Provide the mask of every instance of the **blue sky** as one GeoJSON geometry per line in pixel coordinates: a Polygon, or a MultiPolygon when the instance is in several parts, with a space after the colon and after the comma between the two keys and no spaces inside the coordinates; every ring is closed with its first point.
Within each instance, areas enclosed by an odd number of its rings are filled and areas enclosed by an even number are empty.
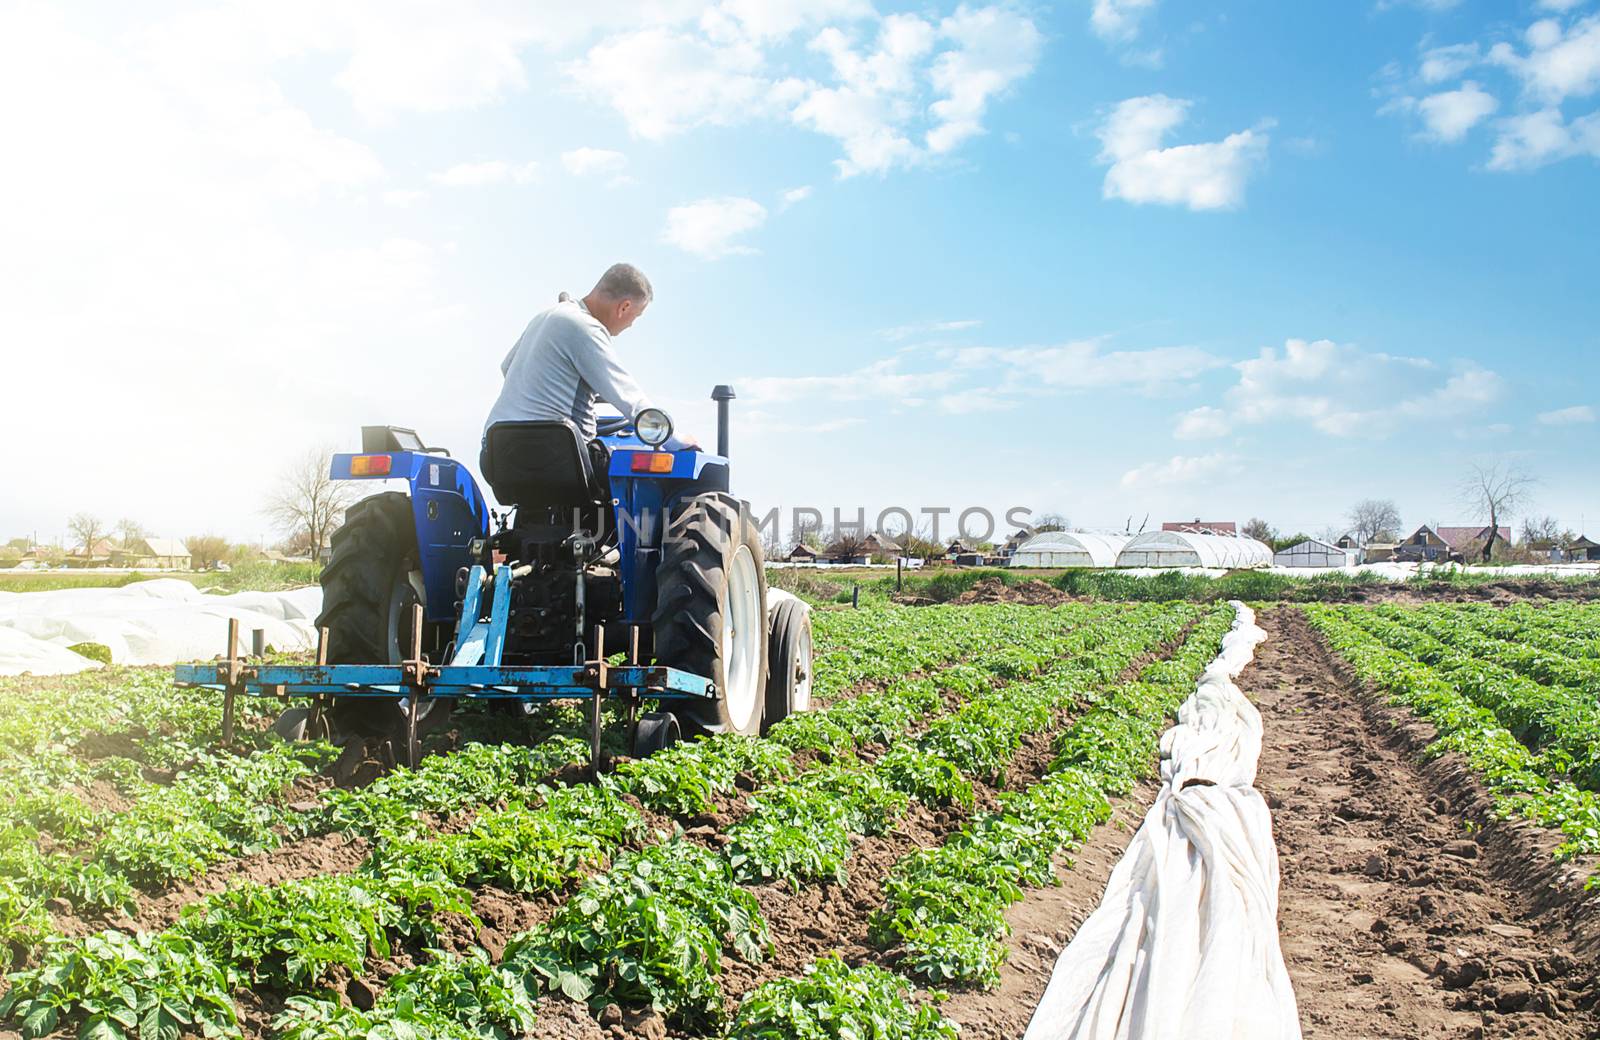
{"type": "Polygon", "coordinates": [[[0,533],[58,534],[72,511],[135,517],[163,534],[269,535],[260,500],[285,461],[316,443],[353,447],[361,423],[406,423],[470,458],[507,348],[532,314],[618,258],[640,263],[657,285],[657,302],[618,346],[642,383],[689,431],[712,436],[711,384],[735,384],[735,487],[758,507],[1033,507],[1094,528],[1203,515],[1314,531],[1334,526],[1358,497],[1395,497],[1409,524],[1459,519],[1454,486],[1469,461],[1514,461],[1539,477],[1533,511],[1600,528],[1594,461],[1600,246],[1600,6],[1594,1],[1181,4],[1173,0],[893,5],[863,1],[607,4],[321,3],[9,7],[0,16],[0,102],[15,156],[1,171],[0,274],[6,369],[39,377],[11,387],[0,425],[34,468],[29,493],[0,498],[0,533]]]}

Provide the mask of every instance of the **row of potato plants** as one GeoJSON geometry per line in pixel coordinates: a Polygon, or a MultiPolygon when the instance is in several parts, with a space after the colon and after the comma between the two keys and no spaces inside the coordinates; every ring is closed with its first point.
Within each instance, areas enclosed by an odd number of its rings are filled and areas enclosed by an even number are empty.
{"type": "Polygon", "coordinates": [[[1524,649],[1479,636],[1459,619],[1419,614],[1399,608],[1380,607],[1355,611],[1351,617],[1385,644],[1433,668],[1472,701],[1491,712],[1496,720],[1532,751],[1539,753],[1544,769],[1593,791],[1600,782],[1600,702],[1594,694],[1570,687],[1542,684],[1499,662],[1503,652],[1524,649]]]}
{"type": "Polygon", "coordinates": [[[1581,603],[1560,603],[1536,604],[1523,601],[1498,607],[1487,604],[1466,604],[1459,607],[1460,613],[1486,634],[1551,651],[1573,660],[1590,661],[1600,659],[1600,605],[1581,603]]]}
{"type": "MultiPolygon", "coordinates": [[[[195,1024],[233,984],[268,985],[290,990],[311,984],[337,963],[355,972],[368,955],[384,956],[390,936],[428,941],[431,916],[446,910],[472,915],[467,884],[497,883],[532,895],[560,890],[582,872],[603,866],[617,844],[640,837],[644,821],[610,788],[529,789],[529,779],[577,749],[557,743],[553,749],[476,747],[395,773],[360,792],[334,792],[323,809],[301,821],[305,831],[345,830],[371,838],[377,851],[355,874],[271,886],[243,885],[191,907],[174,927],[155,936],[125,937],[113,931],[51,945],[39,969],[16,976],[4,1006],[31,1035],[57,1026],[63,1017],[86,1011],[79,1031],[168,1035],[161,1021],[144,1019],[144,1008],[165,1008],[176,1025],[195,1024]],[[499,807],[480,813],[466,831],[434,837],[423,821],[424,814],[447,814],[487,804],[499,807]],[[130,942],[142,957],[123,958],[130,942]]],[[[678,748],[663,757],[695,781],[675,786],[727,792],[738,774],[771,777],[788,771],[782,746],[740,738],[718,738],[678,748]]]]}
{"type": "MultiPolygon", "coordinates": [[[[1513,632],[1506,634],[1485,632],[1478,618],[1455,606],[1424,606],[1413,608],[1377,607],[1383,616],[1421,629],[1460,650],[1495,662],[1538,682],[1571,688],[1585,693],[1592,700],[1600,697],[1600,660],[1572,656],[1568,653],[1539,645],[1529,625],[1507,625],[1513,632]]],[[[1591,620],[1600,624],[1600,613],[1596,613],[1591,620]]]]}
{"type": "MultiPolygon", "coordinates": [[[[992,986],[998,983],[1008,929],[1003,912],[1029,888],[1056,883],[1055,856],[1082,843],[1096,824],[1109,817],[1111,795],[1125,794],[1150,767],[1165,720],[1193,690],[1195,679],[1213,657],[1232,620],[1232,608],[1217,606],[1195,623],[1173,657],[1147,665],[1133,682],[1115,683],[1115,671],[1087,684],[1072,681],[1069,672],[1052,696],[1083,701],[1087,707],[1055,741],[1056,757],[1044,778],[1021,791],[1002,794],[997,808],[979,814],[937,849],[916,851],[897,864],[884,887],[886,901],[869,923],[872,938],[896,957],[901,971],[934,985],[955,982],[992,986]]],[[[1125,652],[1104,651],[1103,661],[1131,661],[1139,653],[1137,636],[1125,652]]],[[[1176,636],[1180,614],[1163,616],[1163,636],[1176,636]]]]}
{"type": "Polygon", "coordinates": [[[1415,657],[1403,646],[1427,646],[1406,633],[1413,631],[1357,608],[1303,607],[1311,623],[1360,678],[1433,725],[1440,736],[1426,752],[1431,756],[1456,751],[1476,770],[1496,797],[1498,815],[1520,816],[1561,831],[1565,837],[1556,854],[1562,857],[1600,853],[1600,797],[1568,779],[1572,759],[1557,747],[1547,752],[1534,751],[1518,739],[1493,710],[1501,698],[1468,667],[1445,671],[1415,657]]]}
{"type": "Polygon", "coordinates": [[[1099,622],[1046,638],[1029,638],[1018,646],[1001,647],[976,659],[967,673],[940,677],[947,691],[960,695],[962,707],[934,721],[920,737],[884,739],[884,754],[867,768],[854,763],[814,772],[799,782],[777,786],[752,800],[752,812],[731,830],[729,850],[739,879],[752,882],[780,879],[791,883],[826,880],[844,883],[851,836],[880,834],[891,829],[914,797],[931,805],[972,805],[974,780],[1001,785],[1007,767],[1027,736],[1049,728],[1059,712],[1073,706],[1098,668],[1122,668],[1132,656],[1168,639],[1184,624],[1184,612],[1144,609],[1100,617],[1099,622]],[[985,673],[1014,680],[992,688],[981,679],[985,673]]]}

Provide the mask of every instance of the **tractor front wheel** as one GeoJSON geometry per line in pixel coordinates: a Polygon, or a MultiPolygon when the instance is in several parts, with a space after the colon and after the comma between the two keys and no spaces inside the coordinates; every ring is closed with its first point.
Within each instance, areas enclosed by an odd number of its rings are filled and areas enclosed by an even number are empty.
{"type": "MultiPolygon", "coordinates": [[[[323,604],[316,626],[328,629],[328,662],[332,664],[397,664],[414,654],[411,618],[414,607],[425,604],[412,505],[407,494],[386,492],[361,500],[348,509],[345,522],[333,536],[330,562],[322,573],[323,604]]],[[[414,728],[403,698],[336,698],[327,716],[333,740],[344,744],[357,737],[369,742],[390,742],[393,757],[410,765],[415,756],[414,728]]],[[[447,701],[423,700],[418,703],[419,724],[434,712],[448,711],[447,701]]],[[[424,622],[423,651],[437,646],[440,626],[424,622]]]]}
{"type": "Polygon", "coordinates": [[[691,731],[757,735],[761,730],[768,661],[765,576],[759,530],[737,499],[722,493],[706,493],[685,500],[674,509],[657,571],[657,605],[653,618],[657,662],[710,678],[716,687],[716,701],[674,703],[674,711],[691,731]]]}

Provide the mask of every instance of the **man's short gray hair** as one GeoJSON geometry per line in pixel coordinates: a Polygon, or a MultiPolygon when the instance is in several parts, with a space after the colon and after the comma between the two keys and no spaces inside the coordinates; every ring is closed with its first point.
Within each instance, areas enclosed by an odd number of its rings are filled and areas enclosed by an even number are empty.
{"type": "Polygon", "coordinates": [[[653,290],[650,282],[641,270],[629,263],[616,263],[606,270],[595,286],[595,292],[613,300],[630,299],[640,303],[649,303],[653,298],[653,290]]]}

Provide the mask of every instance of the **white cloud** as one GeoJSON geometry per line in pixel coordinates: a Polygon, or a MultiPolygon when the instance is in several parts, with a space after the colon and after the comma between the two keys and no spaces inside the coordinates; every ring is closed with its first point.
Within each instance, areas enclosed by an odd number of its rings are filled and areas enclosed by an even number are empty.
{"type": "Polygon", "coordinates": [[[1226,413],[1221,409],[1209,406],[1201,406],[1182,413],[1173,435],[1178,439],[1207,439],[1226,435],[1232,429],[1226,413]]]}
{"type": "Polygon", "coordinates": [[[728,32],[727,18],[736,21],[742,33],[757,40],[781,40],[802,29],[829,21],[851,21],[872,17],[874,13],[870,0],[725,0],[717,7],[707,11],[700,19],[714,32],[728,32]]]}
{"type": "Polygon", "coordinates": [[[1537,6],[1543,9],[1559,12],[1566,12],[1586,2],[1586,0],[1538,0],[1537,6]]]}
{"type": "MultiPolygon", "coordinates": [[[[1424,49],[1416,79],[1429,86],[1455,79],[1471,68],[1487,65],[1506,70],[1521,85],[1521,110],[1494,123],[1495,139],[1486,167],[1498,171],[1528,171],[1568,158],[1583,156],[1600,157],[1600,111],[1570,117],[1561,108],[1567,101],[1600,93],[1600,14],[1592,14],[1564,24],[1560,18],[1544,17],[1529,24],[1518,42],[1500,41],[1484,51],[1477,42],[1424,49]]],[[[1379,93],[1392,92],[1391,99],[1380,108],[1380,114],[1414,112],[1425,124],[1421,135],[1442,142],[1456,142],[1500,109],[1502,103],[1476,81],[1463,81],[1457,88],[1417,98],[1395,83],[1400,77],[1397,69],[1384,73],[1391,83],[1379,93]]],[[[1565,0],[1552,0],[1539,6],[1563,13],[1579,5],[1565,0]]]]}
{"type": "Polygon", "coordinates": [[[979,414],[1015,409],[1019,403],[1017,399],[991,390],[975,389],[940,396],[936,402],[937,407],[946,414],[959,415],[979,414]]]}
{"type": "MultiPolygon", "coordinates": [[[[739,386],[758,399],[796,399],[856,400],[887,397],[905,405],[936,393],[938,407],[950,413],[998,410],[1028,398],[1121,387],[1150,393],[1187,381],[1224,362],[1196,348],[1182,347],[1132,351],[1103,351],[1098,341],[1082,341],[1046,347],[1001,348],[983,347],[945,348],[930,353],[901,349],[899,354],[872,362],[848,373],[825,375],[742,378],[739,386]],[[919,360],[927,367],[912,368],[919,360]]],[[[976,327],[976,321],[921,323],[884,331],[885,337],[896,340],[942,328],[957,329],[976,327]]]]}
{"type": "Polygon", "coordinates": [[[1201,456],[1175,455],[1164,461],[1148,463],[1127,471],[1121,477],[1120,484],[1125,489],[1156,488],[1197,483],[1240,472],[1243,467],[1238,456],[1225,453],[1215,453],[1201,456]]]}
{"type": "Polygon", "coordinates": [[[715,42],[690,32],[666,28],[650,28],[609,37],[594,45],[583,58],[565,65],[566,71],[581,91],[611,106],[625,119],[632,135],[654,141],[698,125],[735,125],[774,109],[774,85],[763,73],[764,56],[759,46],[743,41],[715,42]]]}
{"type": "Polygon", "coordinates": [[[900,341],[916,336],[936,335],[970,330],[981,326],[982,321],[971,319],[915,322],[882,330],[881,335],[886,339],[892,341],[900,341]]]}
{"type": "Polygon", "coordinates": [[[1600,15],[1590,15],[1565,28],[1555,19],[1545,19],[1532,23],[1524,33],[1527,50],[1521,54],[1511,43],[1501,42],[1489,50],[1490,62],[1509,68],[1522,82],[1525,90],[1548,104],[1559,104],[1568,98],[1588,96],[1600,88],[1600,15]]]}
{"type": "Polygon", "coordinates": [[[1481,53],[1478,44],[1457,44],[1432,48],[1424,52],[1418,73],[1424,83],[1436,84],[1457,78],[1481,60],[1481,53]]]}
{"type": "Polygon", "coordinates": [[[785,210],[811,197],[813,190],[811,186],[802,186],[785,190],[780,195],[779,210],[785,210]]]}
{"type": "Polygon", "coordinates": [[[383,193],[381,197],[385,204],[399,208],[405,208],[415,204],[427,198],[427,192],[417,189],[391,189],[383,193]]]}
{"type": "Polygon", "coordinates": [[[1558,109],[1547,108],[1502,120],[1497,123],[1497,137],[1487,165],[1490,170],[1505,171],[1531,170],[1556,161],[1576,156],[1600,157],[1600,111],[1567,123],[1558,109]]]}
{"type": "Polygon", "coordinates": [[[767,216],[767,210],[752,199],[735,197],[705,199],[669,209],[662,240],[704,259],[714,259],[728,255],[754,253],[756,250],[735,240],[763,226],[767,216]]]}
{"type": "Polygon", "coordinates": [[[1498,101],[1472,81],[1465,81],[1458,89],[1434,94],[1417,101],[1417,108],[1426,126],[1426,136],[1441,142],[1455,142],[1461,140],[1471,128],[1495,112],[1498,107],[1498,101]]]}
{"type": "Polygon", "coordinates": [[[1138,35],[1141,20],[1155,7],[1156,0],[1094,0],[1090,18],[1091,26],[1096,34],[1104,39],[1126,43],[1138,35]]]}
{"type": "Polygon", "coordinates": [[[1200,348],[1184,346],[1127,351],[1102,351],[1100,341],[1087,340],[1042,347],[1008,348],[962,348],[949,352],[959,366],[1003,369],[1008,384],[1014,391],[1063,390],[1083,390],[1113,387],[1132,387],[1147,392],[1189,381],[1225,362],[1200,348]]]}
{"type": "Polygon", "coordinates": [[[1257,357],[1234,364],[1240,378],[1226,393],[1221,407],[1197,408],[1180,417],[1177,434],[1191,439],[1220,436],[1239,426],[1272,422],[1304,423],[1325,434],[1342,437],[1383,437],[1405,424],[1475,413],[1501,396],[1504,384],[1498,374],[1469,362],[1461,362],[1446,371],[1430,360],[1370,352],[1325,340],[1311,342],[1290,338],[1281,350],[1265,347],[1257,357]]]}
{"type": "Polygon", "coordinates": [[[1263,126],[1230,135],[1222,141],[1161,148],[1164,138],[1186,119],[1191,102],[1162,95],[1126,99],[1114,108],[1097,133],[1103,145],[1099,159],[1110,166],[1103,184],[1103,197],[1123,199],[1130,202],[1186,205],[1193,210],[1233,208],[1243,203],[1246,183],[1265,160],[1269,140],[1263,126]]]}
{"type": "Polygon", "coordinates": [[[585,147],[581,147],[561,153],[561,162],[568,173],[575,176],[587,176],[591,174],[618,175],[627,164],[627,156],[618,151],[585,147]]]}
{"type": "Polygon", "coordinates": [[[764,377],[745,377],[740,380],[741,391],[753,401],[791,401],[802,398],[820,398],[832,401],[891,400],[901,404],[918,404],[926,394],[947,390],[958,380],[958,373],[948,369],[926,372],[910,372],[903,370],[901,361],[895,357],[875,361],[851,372],[835,375],[764,377]]]}
{"type": "Polygon", "coordinates": [[[1595,411],[1591,406],[1579,405],[1538,413],[1537,420],[1540,424],[1553,426],[1583,424],[1593,423],[1597,420],[1595,411]]]}
{"type": "Polygon", "coordinates": [[[930,69],[930,80],[940,97],[928,109],[937,124],[925,134],[926,148],[935,155],[948,153],[968,139],[983,132],[982,121],[989,102],[1031,72],[1044,42],[1042,35],[1030,19],[1010,9],[992,6],[976,10],[963,6],[940,23],[940,35],[957,45],[939,55],[930,69]]]}
{"type": "Polygon", "coordinates": [[[844,0],[816,5],[784,3],[769,11],[751,0],[711,8],[693,25],[655,25],[606,37],[564,68],[578,90],[621,113],[633,135],[655,141],[700,125],[731,126],[761,119],[783,119],[838,141],[844,154],[836,163],[840,177],[883,173],[950,153],[981,132],[989,105],[1033,69],[1044,39],[1031,18],[1006,5],[966,6],[935,22],[918,14],[891,14],[877,18],[866,3],[844,0]],[[773,52],[794,42],[795,34],[828,22],[810,38],[807,52],[826,62],[826,69],[784,71],[773,52]]]}
{"type": "Polygon", "coordinates": [[[430,181],[441,186],[465,188],[485,186],[509,182],[527,183],[537,178],[539,167],[537,162],[529,162],[518,165],[500,159],[457,164],[429,176],[430,181]]]}
{"type": "Polygon", "coordinates": [[[831,26],[817,35],[810,47],[828,57],[838,84],[834,86],[811,85],[792,111],[794,122],[840,141],[846,155],[835,163],[841,178],[864,173],[883,174],[896,166],[918,162],[921,153],[906,130],[915,113],[916,69],[934,48],[937,33],[932,25],[915,15],[896,14],[886,17],[880,25],[874,49],[859,52],[845,33],[831,26]]]}

